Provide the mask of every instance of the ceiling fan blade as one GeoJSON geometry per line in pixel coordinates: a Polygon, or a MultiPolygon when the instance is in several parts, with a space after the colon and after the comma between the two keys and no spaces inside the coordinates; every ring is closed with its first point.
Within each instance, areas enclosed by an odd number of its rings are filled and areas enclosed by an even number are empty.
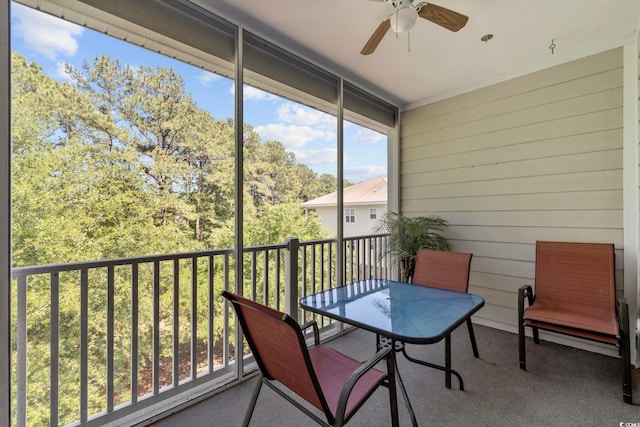
{"type": "Polygon", "coordinates": [[[430,21],[451,31],[456,32],[465,26],[469,18],[466,16],[443,7],[428,3],[420,8],[418,13],[420,17],[430,21]]]}
{"type": "Polygon", "coordinates": [[[385,35],[391,26],[390,19],[384,19],[379,25],[369,39],[363,48],[361,52],[362,55],[368,55],[374,52],[378,45],[385,35]]]}

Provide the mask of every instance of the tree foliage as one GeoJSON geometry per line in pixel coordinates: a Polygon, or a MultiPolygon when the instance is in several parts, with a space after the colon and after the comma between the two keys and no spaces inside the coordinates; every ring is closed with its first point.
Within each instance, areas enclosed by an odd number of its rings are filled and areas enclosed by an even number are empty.
{"type": "MultiPolygon", "coordinates": [[[[53,79],[19,53],[12,54],[12,262],[14,266],[39,265],[233,247],[235,208],[235,127],[233,119],[217,119],[197,105],[185,88],[184,80],[171,69],[147,67],[132,68],[104,55],[76,69],[67,65],[68,80],[60,82],[53,79]]],[[[309,240],[327,237],[316,217],[304,217],[298,204],[336,189],[336,179],[330,175],[320,176],[301,163],[277,141],[263,142],[250,125],[243,126],[245,246],[280,243],[290,235],[309,240]]],[[[28,281],[29,425],[48,424],[48,382],[51,284],[46,276],[28,281]]],[[[79,381],[78,332],[80,328],[80,291],[78,276],[60,275],[61,324],[66,325],[60,334],[60,423],[69,423],[78,418],[77,400],[79,381]]],[[[98,270],[92,278],[88,306],[90,407],[96,412],[104,410],[105,328],[106,272],[98,270]]],[[[127,365],[130,357],[130,272],[116,270],[115,274],[116,366],[116,389],[128,389],[127,365]]],[[[150,361],[152,299],[148,287],[152,271],[141,271],[139,338],[141,366],[150,361]]],[[[170,324],[172,278],[161,279],[161,324],[170,324]]],[[[190,287],[179,287],[180,316],[190,318],[190,287]]],[[[181,341],[189,342],[191,332],[186,321],[181,323],[181,341]]],[[[161,349],[170,351],[171,333],[162,334],[161,349]]],[[[189,264],[180,265],[180,277],[188,277],[194,271],[189,264]]],[[[206,321],[198,322],[198,337],[206,337],[206,321]]],[[[198,318],[207,319],[207,303],[199,305],[198,318]]],[[[206,283],[198,283],[198,298],[206,298],[206,283]]],[[[126,391],[120,391],[116,399],[127,401],[126,391]]],[[[222,325],[216,325],[216,334],[222,334],[222,325]]],[[[199,277],[206,277],[206,271],[199,271],[199,277]]],[[[221,306],[212,309],[221,314],[221,306]]]]}

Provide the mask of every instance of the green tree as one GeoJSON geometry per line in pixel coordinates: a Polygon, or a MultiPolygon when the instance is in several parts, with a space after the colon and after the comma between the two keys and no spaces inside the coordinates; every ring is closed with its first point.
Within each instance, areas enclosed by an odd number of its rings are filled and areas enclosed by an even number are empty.
{"type": "MultiPolygon", "coordinates": [[[[69,81],[57,82],[45,74],[40,67],[15,52],[12,56],[12,238],[14,266],[38,265],[232,247],[234,243],[235,183],[235,125],[232,119],[218,120],[199,108],[187,92],[182,78],[171,69],[143,67],[134,70],[104,55],[78,69],[67,66],[69,81]]],[[[308,241],[327,237],[316,216],[304,217],[298,204],[336,189],[336,179],[328,174],[320,177],[305,165],[296,164],[296,157],[275,140],[263,144],[253,127],[243,125],[245,246],[281,243],[290,235],[308,241]]],[[[145,369],[151,359],[153,330],[150,265],[140,265],[139,316],[139,347],[140,367],[129,367],[131,272],[125,269],[91,269],[88,289],[87,321],[89,338],[89,403],[92,413],[104,410],[107,276],[114,275],[116,403],[127,401],[130,369],[145,369]]],[[[28,417],[30,425],[48,425],[48,387],[51,283],[48,277],[31,277],[28,284],[28,417]]],[[[60,332],[60,423],[71,423],[78,418],[80,299],[79,273],[60,274],[60,316],[64,328],[60,332]]],[[[172,332],[166,325],[172,324],[173,276],[162,273],[160,288],[162,356],[170,356],[172,332]]],[[[189,326],[191,287],[178,285],[180,322],[179,341],[186,344],[191,338],[189,326]]],[[[179,263],[179,276],[187,281],[194,270],[198,273],[198,297],[204,299],[207,293],[206,266],[179,263]]],[[[207,324],[202,320],[198,324],[199,349],[203,347],[207,324]]],[[[207,319],[208,305],[201,303],[198,318],[207,319]]],[[[215,334],[222,336],[222,324],[215,325],[215,334]]],[[[217,315],[223,312],[220,303],[212,308],[217,315]]]]}

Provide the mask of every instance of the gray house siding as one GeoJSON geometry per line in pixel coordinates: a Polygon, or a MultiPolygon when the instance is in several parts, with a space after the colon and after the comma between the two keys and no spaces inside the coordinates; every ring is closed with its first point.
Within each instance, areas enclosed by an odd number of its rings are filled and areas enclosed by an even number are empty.
{"type": "MultiPolygon", "coordinates": [[[[479,323],[515,332],[517,327],[517,290],[522,284],[534,284],[535,240],[553,240],[615,243],[616,252],[616,279],[619,292],[623,290],[623,48],[618,48],[404,112],[401,116],[400,139],[400,211],[406,215],[437,214],[448,220],[450,225],[447,233],[456,250],[473,252],[469,291],[485,297],[486,305],[473,319],[479,323]]],[[[589,348],[593,345],[566,338],[552,337],[558,341],[589,348]]]]}

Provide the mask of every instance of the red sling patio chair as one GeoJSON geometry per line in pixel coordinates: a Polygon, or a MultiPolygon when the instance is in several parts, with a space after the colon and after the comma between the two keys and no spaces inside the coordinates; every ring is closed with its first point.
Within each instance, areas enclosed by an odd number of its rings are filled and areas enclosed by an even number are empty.
{"type": "MultiPolygon", "coordinates": [[[[471,253],[456,252],[421,249],[417,255],[415,269],[413,277],[413,283],[426,286],[467,293],[468,287],[471,261],[472,257],[471,253]]],[[[474,357],[479,358],[479,355],[471,320],[469,317],[467,324],[474,357]]]]}
{"type": "Polygon", "coordinates": [[[266,385],[322,426],[341,426],[348,422],[361,406],[380,385],[389,388],[391,412],[391,425],[398,427],[398,414],[396,390],[395,365],[391,348],[385,348],[378,351],[372,359],[363,363],[353,359],[327,346],[320,345],[317,325],[312,321],[301,326],[288,315],[224,290],[222,295],[232,303],[246,339],[260,370],[260,376],[243,421],[243,426],[249,425],[262,385],[266,385]],[[326,422],[309,408],[289,395],[286,388],[325,414],[326,422]],[[302,331],[308,327],[313,327],[315,345],[308,350],[302,331]],[[386,361],[387,373],[373,367],[382,360],[386,361]]]}
{"type": "Polygon", "coordinates": [[[519,346],[520,368],[526,371],[525,327],[532,327],[534,343],[539,344],[539,329],[564,334],[617,346],[621,356],[623,400],[627,403],[632,403],[631,365],[630,360],[628,306],[623,297],[616,303],[614,251],[614,244],[593,243],[554,242],[537,241],[536,245],[535,296],[530,285],[524,285],[519,289],[518,306],[519,346]],[[529,304],[525,310],[525,301],[529,304]]]}
{"type": "MultiPolygon", "coordinates": [[[[414,273],[412,280],[414,284],[467,293],[472,253],[421,249],[417,253],[414,273]]],[[[458,378],[460,389],[464,391],[464,385],[461,376],[456,372],[436,364],[417,359],[407,354],[405,344],[396,342],[396,351],[401,351],[407,360],[419,364],[454,374],[458,378]]],[[[470,317],[466,322],[468,328],[473,354],[478,359],[479,355],[472,324],[470,317]]],[[[378,349],[389,342],[386,337],[377,336],[377,343],[378,349]]],[[[445,353],[445,365],[450,367],[450,348],[445,353]]],[[[447,388],[451,388],[450,376],[445,377],[445,384],[447,388]]],[[[450,340],[448,337],[445,341],[445,346],[450,346],[450,340]]]]}

